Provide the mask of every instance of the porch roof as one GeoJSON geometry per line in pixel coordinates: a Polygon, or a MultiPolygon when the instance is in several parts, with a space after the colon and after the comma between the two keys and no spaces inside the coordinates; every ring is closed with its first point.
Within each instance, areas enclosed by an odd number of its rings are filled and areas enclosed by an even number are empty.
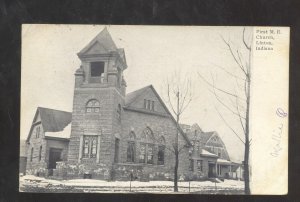
{"type": "Polygon", "coordinates": [[[227,165],[231,165],[232,163],[231,162],[224,159],[217,159],[217,163],[220,164],[227,165]]]}
{"type": "Polygon", "coordinates": [[[202,149],[200,155],[203,156],[213,157],[218,158],[218,155],[211,153],[208,151],[204,149],[202,149]]]}
{"type": "Polygon", "coordinates": [[[71,130],[71,123],[69,123],[62,131],[52,132],[45,132],[45,137],[56,138],[68,139],[70,138],[71,130]]]}

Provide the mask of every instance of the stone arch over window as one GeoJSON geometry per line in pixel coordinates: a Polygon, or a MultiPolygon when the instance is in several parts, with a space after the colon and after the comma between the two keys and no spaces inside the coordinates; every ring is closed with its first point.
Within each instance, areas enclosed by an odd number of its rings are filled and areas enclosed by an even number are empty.
{"type": "Polygon", "coordinates": [[[142,142],[154,144],[154,138],[152,130],[148,127],[144,129],[141,136],[141,140],[142,142]]]}
{"type": "Polygon", "coordinates": [[[136,142],[136,137],[134,133],[135,132],[130,132],[128,137],[127,148],[127,162],[135,162],[135,158],[136,142]]]}
{"type": "Polygon", "coordinates": [[[140,145],[139,158],[139,162],[142,163],[153,164],[154,150],[154,138],[152,130],[148,127],[144,129],[141,135],[140,145]]]}
{"type": "Polygon", "coordinates": [[[93,99],[89,100],[86,104],[86,113],[98,113],[100,110],[100,103],[99,101],[95,99],[93,99]]]}
{"type": "Polygon", "coordinates": [[[158,154],[157,158],[158,156],[157,163],[159,165],[164,165],[165,153],[165,139],[162,135],[158,140],[158,151],[157,156],[158,154]]]}

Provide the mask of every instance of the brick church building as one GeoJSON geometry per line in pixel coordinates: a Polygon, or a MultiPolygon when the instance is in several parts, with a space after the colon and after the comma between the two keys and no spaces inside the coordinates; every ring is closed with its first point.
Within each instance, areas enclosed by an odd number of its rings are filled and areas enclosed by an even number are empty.
{"type": "MultiPolygon", "coordinates": [[[[26,143],[27,147],[27,158],[26,173],[44,176],[52,176],[58,178],[78,178],[89,177],[108,180],[128,180],[130,175],[140,180],[172,179],[175,162],[173,147],[177,130],[176,122],[166,106],[152,85],[144,87],[131,93],[126,94],[126,82],[122,74],[127,68],[124,49],[117,48],[106,28],[78,53],[82,65],[75,71],[75,83],[72,113],[63,111],[39,107],[37,108],[26,143]]],[[[192,126],[184,125],[179,126],[179,146],[180,150],[178,174],[182,180],[192,175],[197,178],[220,177],[230,177],[231,172],[231,163],[225,146],[218,134],[214,132],[204,133],[197,124],[192,126]]]]}

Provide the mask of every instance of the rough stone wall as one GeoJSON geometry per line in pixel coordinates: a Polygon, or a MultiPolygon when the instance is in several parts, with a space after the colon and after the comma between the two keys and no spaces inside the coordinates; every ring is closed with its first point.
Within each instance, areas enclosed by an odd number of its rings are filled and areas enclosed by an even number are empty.
{"type": "Polygon", "coordinates": [[[56,167],[57,168],[53,170],[53,177],[57,179],[83,179],[85,174],[90,174],[93,179],[110,180],[111,170],[111,168],[104,164],[98,163],[100,164],[94,163],[88,163],[90,164],[82,163],[70,163],[66,161],[62,162],[58,162],[56,167]]]}
{"type": "Polygon", "coordinates": [[[69,151],[68,160],[75,163],[78,162],[79,157],[80,137],[85,134],[92,134],[101,135],[100,152],[100,161],[107,163],[109,163],[111,154],[110,149],[111,144],[112,124],[112,117],[115,110],[113,103],[113,91],[107,88],[80,88],[75,90],[74,97],[71,134],[69,146],[69,151]],[[97,99],[100,103],[100,113],[86,113],[86,103],[92,99],[97,99]]]}
{"type": "MultiPolygon", "coordinates": [[[[136,136],[136,146],[135,163],[138,163],[138,159],[140,148],[141,135],[144,129],[148,127],[152,130],[155,140],[158,140],[160,136],[164,137],[166,142],[165,157],[165,165],[157,165],[157,159],[158,145],[155,141],[154,148],[154,165],[145,165],[145,170],[152,170],[151,172],[166,170],[173,172],[175,163],[175,157],[173,151],[172,153],[173,148],[172,143],[174,143],[177,129],[175,124],[169,117],[165,117],[161,116],[135,112],[128,110],[124,110],[124,119],[122,119],[122,138],[120,152],[121,153],[120,158],[121,156],[120,163],[127,163],[127,154],[128,136],[130,132],[134,132],[136,136]]],[[[179,166],[178,173],[185,173],[188,169],[188,149],[183,149],[180,154],[179,159],[179,166]]],[[[183,147],[187,143],[180,134],[179,136],[179,148],[183,147]]]]}
{"type": "Polygon", "coordinates": [[[27,144],[27,158],[26,173],[29,174],[37,174],[38,172],[43,173],[45,173],[45,169],[47,168],[46,159],[45,161],[46,153],[46,142],[44,139],[44,133],[43,128],[41,124],[38,124],[34,126],[34,127],[28,143],[27,144]],[[38,125],[40,128],[40,134],[38,138],[36,136],[36,129],[38,125]],[[42,145],[41,160],[39,160],[40,145],[41,147],[42,145]],[[31,162],[31,151],[33,147],[32,160],[31,162]]]}
{"type": "MultiPolygon", "coordinates": [[[[114,160],[115,150],[114,152],[115,144],[115,138],[119,138],[120,136],[120,143],[121,145],[122,137],[122,122],[125,117],[124,116],[124,112],[123,108],[124,104],[124,98],[121,94],[119,90],[115,89],[111,92],[113,92],[113,101],[114,99],[113,106],[112,125],[112,134],[111,138],[112,145],[111,150],[112,148],[111,157],[111,162],[115,161],[114,160]],[[119,119],[117,111],[118,109],[118,107],[119,103],[121,106],[121,115],[119,119]]],[[[119,154],[119,162],[120,160],[120,152],[119,154]]]]}

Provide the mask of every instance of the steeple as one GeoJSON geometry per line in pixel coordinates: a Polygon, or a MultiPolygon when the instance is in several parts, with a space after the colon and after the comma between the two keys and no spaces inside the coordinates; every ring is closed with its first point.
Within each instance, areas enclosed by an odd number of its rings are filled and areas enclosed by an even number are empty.
{"type": "Polygon", "coordinates": [[[123,71],[127,68],[124,50],[117,47],[107,29],[105,28],[95,37],[77,54],[81,62],[80,68],[75,71],[75,83],[73,103],[71,135],[69,145],[68,160],[70,161],[82,163],[85,158],[89,157],[90,162],[97,163],[110,164],[113,152],[110,148],[112,144],[110,142],[115,140],[114,134],[121,134],[121,110],[125,103],[126,83],[123,77],[123,71]],[[89,148],[94,144],[94,154],[90,148],[85,150],[84,148],[89,148]],[[90,146],[85,147],[87,141],[90,146]],[[95,151],[97,154],[95,157],[95,151]]]}
{"type": "Polygon", "coordinates": [[[118,49],[113,40],[111,36],[106,27],[96,36],[96,37],[79,52],[78,55],[80,58],[85,55],[94,54],[98,54],[103,53],[101,54],[108,53],[117,52],[118,50],[118,49]]]}
{"type": "Polygon", "coordinates": [[[123,77],[123,72],[127,67],[124,49],[117,47],[112,38],[106,27],[94,38],[77,54],[81,61],[81,65],[79,69],[75,72],[75,87],[89,87],[94,86],[101,87],[114,87],[125,97],[126,83],[123,77]]]}

